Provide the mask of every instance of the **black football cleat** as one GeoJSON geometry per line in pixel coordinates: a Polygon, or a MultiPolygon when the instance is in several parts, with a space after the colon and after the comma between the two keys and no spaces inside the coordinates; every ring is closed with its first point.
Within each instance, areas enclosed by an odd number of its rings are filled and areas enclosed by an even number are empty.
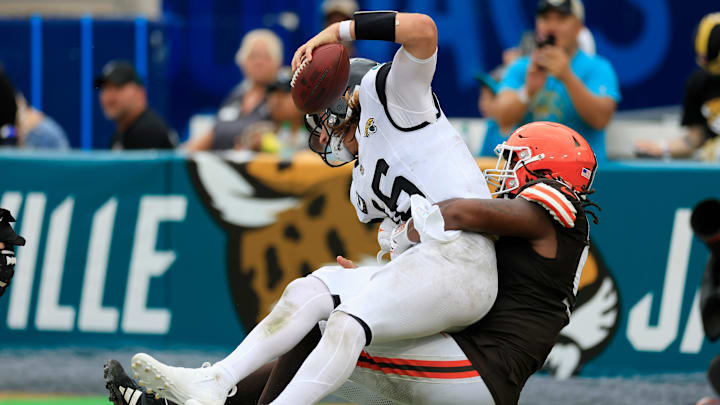
{"type": "Polygon", "coordinates": [[[106,362],[104,366],[104,378],[109,394],[109,400],[115,405],[174,405],[162,399],[156,399],[154,395],[148,393],[131,378],[126,373],[122,366],[118,361],[111,359],[106,362]]]}

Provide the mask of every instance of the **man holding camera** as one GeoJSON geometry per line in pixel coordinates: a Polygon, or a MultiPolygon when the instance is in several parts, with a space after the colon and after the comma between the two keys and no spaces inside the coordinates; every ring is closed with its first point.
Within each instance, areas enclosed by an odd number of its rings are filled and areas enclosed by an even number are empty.
{"type": "Polygon", "coordinates": [[[591,56],[578,49],[578,35],[584,25],[584,7],[580,0],[540,0],[537,11],[536,24],[537,47],[530,56],[522,57],[510,66],[500,84],[500,89],[493,106],[492,114],[504,133],[516,126],[535,121],[551,121],[565,124],[580,133],[588,140],[599,161],[605,159],[604,129],[610,121],[620,99],[619,85],[616,75],[608,60],[595,55],[591,56]]]}

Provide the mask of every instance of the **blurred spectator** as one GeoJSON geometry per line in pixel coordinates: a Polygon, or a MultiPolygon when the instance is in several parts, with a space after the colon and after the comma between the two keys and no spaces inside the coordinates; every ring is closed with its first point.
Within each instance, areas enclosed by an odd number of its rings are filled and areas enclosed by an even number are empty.
{"type": "Polygon", "coordinates": [[[607,60],[599,56],[589,55],[579,48],[578,39],[584,25],[584,7],[580,0],[540,0],[537,11],[536,25],[537,47],[530,56],[521,57],[510,66],[499,86],[498,97],[494,100],[490,114],[498,123],[503,132],[507,132],[515,126],[535,121],[550,121],[563,123],[578,131],[588,140],[600,161],[606,159],[604,129],[611,120],[620,97],[618,81],[615,72],[607,60]]]}
{"type": "Polygon", "coordinates": [[[0,65],[0,146],[11,145],[15,145],[17,141],[16,126],[17,108],[15,97],[15,91],[14,87],[9,79],[5,74],[0,65]]]}
{"type": "Polygon", "coordinates": [[[290,82],[293,74],[289,67],[281,68],[276,80],[268,86],[267,104],[271,121],[263,121],[253,124],[247,131],[247,136],[241,137],[235,145],[235,149],[248,149],[268,153],[278,154],[284,159],[289,159],[297,151],[307,149],[308,143],[307,133],[304,128],[304,115],[294,104],[290,91],[290,82]]]}
{"type": "MultiPolygon", "coordinates": [[[[487,128],[482,147],[479,153],[480,156],[495,156],[494,151],[495,146],[503,142],[509,136],[509,132],[503,134],[493,117],[493,112],[495,97],[499,88],[499,83],[505,75],[508,67],[521,57],[531,54],[536,48],[536,37],[534,32],[530,31],[526,31],[522,36],[518,46],[506,49],[502,54],[502,64],[493,69],[489,74],[480,73],[476,77],[482,84],[480,90],[478,105],[479,110],[484,117],[487,117],[487,128]]],[[[577,37],[579,49],[589,55],[595,55],[595,41],[591,32],[587,27],[583,27],[577,37]]]]}
{"type": "MultiPolygon", "coordinates": [[[[352,19],[353,14],[358,10],[358,3],[354,0],[325,0],[322,5],[322,9],[324,16],[325,27],[327,27],[334,23],[350,19],[352,19]]],[[[344,41],[342,43],[345,47],[350,57],[355,57],[355,48],[352,41],[344,41]]]]}
{"type": "Polygon", "coordinates": [[[507,131],[504,135],[494,118],[495,115],[494,110],[497,93],[499,89],[499,84],[506,72],[508,67],[514,63],[518,58],[528,55],[535,49],[535,34],[530,31],[526,31],[522,36],[518,46],[506,49],[502,54],[502,64],[493,69],[489,74],[483,73],[478,74],[476,77],[481,83],[480,92],[478,102],[478,108],[483,117],[487,117],[487,128],[479,156],[495,156],[494,152],[494,148],[505,140],[509,134],[507,131]]]}
{"type": "Polygon", "coordinates": [[[96,77],[94,84],[99,90],[100,103],[105,116],[116,123],[116,129],[111,142],[111,148],[116,149],[171,149],[175,147],[177,142],[177,137],[169,128],[163,119],[148,106],[146,90],[132,65],[125,61],[111,61],[105,65],[100,76],[96,77]]]}
{"type": "Polygon", "coordinates": [[[681,125],[687,127],[687,133],[683,136],[665,141],[642,139],[635,142],[635,154],[643,157],[687,158],[699,151],[701,159],[712,161],[720,160],[720,142],[718,136],[720,132],[720,13],[713,13],[704,17],[698,26],[695,41],[695,49],[698,63],[701,67],[693,72],[686,83],[681,125]]]}
{"type": "MultiPolygon", "coordinates": [[[[717,341],[720,336],[720,200],[709,199],[699,203],[694,207],[691,217],[691,226],[696,236],[704,242],[710,251],[710,255],[700,287],[700,307],[705,335],[712,342],[717,341]]],[[[708,372],[708,378],[716,392],[720,395],[720,355],[711,362],[708,372]]],[[[705,398],[697,404],[703,403],[708,404],[717,403],[705,398]]]]}
{"type": "Polygon", "coordinates": [[[266,29],[257,29],[247,33],[244,37],[234,59],[244,75],[244,80],[232,90],[230,94],[223,102],[217,114],[217,120],[213,129],[207,133],[196,138],[190,139],[184,146],[190,151],[231,149],[239,145],[246,145],[252,142],[248,140],[238,139],[247,136],[246,132],[253,124],[270,119],[270,114],[267,104],[267,86],[275,81],[283,59],[283,45],[279,37],[271,31],[266,29]]]}
{"type": "Polygon", "coordinates": [[[17,114],[18,145],[24,148],[31,149],[46,149],[65,150],[69,149],[69,143],[65,132],[57,122],[42,112],[27,104],[26,100],[22,93],[18,92],[16,96],[17,114]]]}

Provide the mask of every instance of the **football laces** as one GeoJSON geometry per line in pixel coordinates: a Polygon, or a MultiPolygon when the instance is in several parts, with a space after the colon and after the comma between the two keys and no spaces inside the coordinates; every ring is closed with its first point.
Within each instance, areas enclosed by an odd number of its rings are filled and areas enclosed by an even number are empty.
{"type": "Polygon", "coordinates": [[[307,65],[309,60],[305,59],[294,73],[291,80],[290,84],[293,89],[297,78],[302,71],[307,65]]]}

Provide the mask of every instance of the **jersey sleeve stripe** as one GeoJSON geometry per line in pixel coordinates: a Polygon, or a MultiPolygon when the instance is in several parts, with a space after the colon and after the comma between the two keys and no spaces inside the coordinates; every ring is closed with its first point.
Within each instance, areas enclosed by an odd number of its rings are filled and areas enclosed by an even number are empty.
{"type": "Polygon", "coordinates": [[[559,192],[546,186],[547,189],[534,186],[521,192],[519,195],[529,201],[535,202],[540,204],[544,207],[564,226],[568,228],[574,227],[574,223],[576,210],[568,200],[561,195],[558,196],[559,192]],[[552,191],[547,191],[548,188],[552,191]]]}
{"type": "Polygon", "coordinates": [[[540,183],[530,188],[544,191],[549,196],[558,203],[566,208],[573,220],[575,219],[575,215],[577,212],[575,208],[569,200],[563,194],[552,187],[542,183],[540,183]]]}
{"type": "Polygon", "coordinates": [[[538,188],[536,189],[529,189],[527,195],[531,196],[535,201],[543,204],[557,216],[559,220],[562,219],[563,224],[568,227],[574,227],[575,214],[570,209],[571,207],[574,211],[574,207],[566,205],[553,194],[538,188]]]}
{"type": "Polygon", "coordinates": [[[541,183],[536,185],[541,189],[547,192],[559,203],[567,208],[571,214],[574,221],[576,215],[577,211],[571,202],[567,199],[568,198],[559,191],[552,187],[546,184],[541,183]]]}

